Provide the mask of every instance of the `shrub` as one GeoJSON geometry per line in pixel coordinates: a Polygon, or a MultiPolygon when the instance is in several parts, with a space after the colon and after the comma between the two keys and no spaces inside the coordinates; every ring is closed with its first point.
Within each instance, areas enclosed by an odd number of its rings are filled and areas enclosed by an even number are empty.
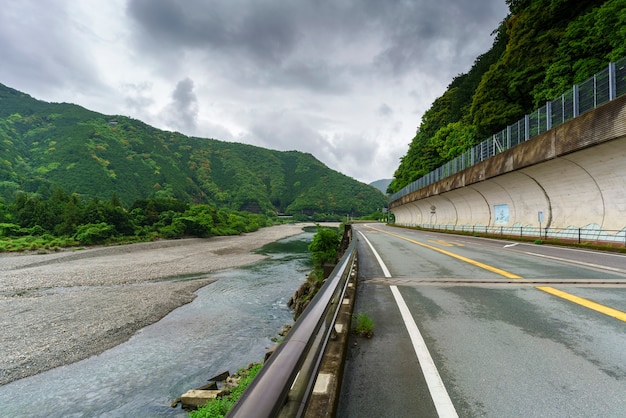
{"type": "Polygon", "coordinates": [[[80,244],[89,245],[103,243],[107,239],[114,235],[114,227],[104,222],[100,223],[94,224],[87,224],[79,226],[74,237],[80,244]]]}
{"type": "Polygon", "coordinates": [[[341,237],[339,233],[336,229],[321,227],[318,224],[317,228],[317,232],[308,248],[312,255],[313,260],[316,266],[320,267],[327,263],[334,263],[336,260],[338,249],[341,241],[341,237]]]}

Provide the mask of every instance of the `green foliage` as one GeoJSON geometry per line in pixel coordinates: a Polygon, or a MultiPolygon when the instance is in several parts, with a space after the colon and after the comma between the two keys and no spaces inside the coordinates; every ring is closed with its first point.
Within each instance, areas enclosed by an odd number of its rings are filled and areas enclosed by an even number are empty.
{"type": "Polygon", "coordinates": [[[435,135],[431,139],[433,148],[437,149],[438,154],[443,160],[448,161],[461,154],[476,144],[479,140],[476,127],[473,125],[462,124],[461,122],[453,122],[439,129],[435,135]]]}
{"type": "Polygon", "coordinates": [[[359,312],[353,316],[354,324],[353,330],[357,335],[366,337],[367,338],[371,338],[373,335],[373,327],[374,325],[373,320],[368,314],[363,312],[359,312]]]}
{"type": "Polygon", "coordinates": [[[573,84],[581,82],[606,67],[608,63],[626,56],[626,0],[592,0],[588,1],[564,0],[506,0],[511,13],[494,32],[495,37],[492,49],[477,58],[469,72],[455,77],[444,94],[436,100],[424,114],[416,135],[411,141],[407,154],[401,158],[400,164],[387,191],[392,194],[495,133],[568,90],[573,84]]]}
{"type": "Polygon", "coordinates": [[[273,224],[272,218],[262,214],[235,211],[227,209],[217,209],[215,205],[201,204],[191,206],[179,200],[159,198],[137,200],[129,212],[114,195],[108,202],[95,198],[86,202],[75,195],[70,196],[61,189],[55,189],[46,199],[38,194],[19,193],[12,204],[0,206],[3,220],[14,220],[18,222],[0,222],[0,242],[6,242],[0,246],[0,251],[15,251],[63,246],[105,244],[117,242],[132,242],[159,238],[206,237],[217,235],[235,235],[245,232],[251,232],[273,224]]]}
{"type": "Polygon", "coordinates": [[[262,364],[256,364],[248,369],[241,369],[234,375],[239,378],[238,386],[233,387],[226,396],[222,398],[218,398],[214,400],[208,401],[206,405],[188,414],[190,418],[223,418],[230,410],[262,368],[262,364]]]}
{"type": "Polygon", "coordinates": [[[317,228],[317,232],[314,236],[312,242],[309,244],[308,249],[311,253],[312,258],[316,267],[320,267],[327,263],[335,263],[340,242],[341,242],[341,236],[338,230],[333,228],[322,227],[318,225],[317,228]]]}
{"type": "Polygon", "coordinates": [[[74,237],[79,243],[86,245],[91,245],[104,243],[109,238],[114,235],[114,227],[104,222],[94,224],[87,224],[78,226],[77,231],[74,237]]]}

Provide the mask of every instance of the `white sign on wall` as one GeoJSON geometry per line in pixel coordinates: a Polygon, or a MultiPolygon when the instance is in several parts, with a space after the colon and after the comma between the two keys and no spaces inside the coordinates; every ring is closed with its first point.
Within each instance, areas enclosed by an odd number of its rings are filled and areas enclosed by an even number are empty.
{"type": "Polygon", "coordinates": [[[494,212],[495,216],[494,225],[508,225],[509,223],[509,219],[510,215],[509,212],[509,208],[507,204],[502,204],[504,205],[494,205],[494,212]]]}

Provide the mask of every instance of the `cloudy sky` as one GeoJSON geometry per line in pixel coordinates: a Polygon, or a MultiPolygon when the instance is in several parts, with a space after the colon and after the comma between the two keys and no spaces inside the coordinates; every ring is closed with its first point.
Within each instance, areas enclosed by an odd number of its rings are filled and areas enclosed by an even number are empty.
{"type": "Polygon", "coordinates": [[[0,8],[0,82],[45,101],[75,103],[102,113],[131,116],[156,127],[190,135],[251,144],[272,149],[309,152],[330,167],[366,183],[392,177],[424,113],[457,74],[467,72],[476,57],[489,49],[493,41],[491,34],[508,12],[503,0],[93,0],[5,0],[0,8]]]}

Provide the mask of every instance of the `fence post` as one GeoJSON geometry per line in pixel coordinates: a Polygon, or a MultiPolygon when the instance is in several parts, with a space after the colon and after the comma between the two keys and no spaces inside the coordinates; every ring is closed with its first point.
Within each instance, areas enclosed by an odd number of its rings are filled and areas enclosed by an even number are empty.
{"type": "Polygon", "coordinates": [[[525,124],[524,131],[524,141],[527,141],[530,137],[530,117],[529,115],[525,115],[524,118],[524,126],[525,124]]]}
{"type": "Polygon", "coordinates": [[[593,76],[593,108],[595,109],[597,106],[597,77],[595,73],[593,76]]]}
{"type": "Polygon", "coordinates": [[[573,89],[573,112],[572,118],[579,116],[579,86],[574,84],[573,89]]]}
{"type": "Polygon", "coordinates": [[[552,103],[551,101],[547,101],[546,104],[546,131],[550,130],[552,127],[552,120],[551,122],[552,114],[552,103]]]}
{"type": "Polygon", "coordinates": [[[615,99],[616,97],[616,67],[614,62],[610,62],[609,65],[609,101],[615,99]]]}
{"type": "Polygon", "coordinates": [[[506,129],[506,142],[505,149],[510,149],[511,147],[512,139],[511,141],[512,129],[512,125],[508,125],[506,129]]]}
{"type": "Polygon", "coordinates": [[[578,242],[580,245],[581,241],[581,228],[578,228],[578,242]]]}

